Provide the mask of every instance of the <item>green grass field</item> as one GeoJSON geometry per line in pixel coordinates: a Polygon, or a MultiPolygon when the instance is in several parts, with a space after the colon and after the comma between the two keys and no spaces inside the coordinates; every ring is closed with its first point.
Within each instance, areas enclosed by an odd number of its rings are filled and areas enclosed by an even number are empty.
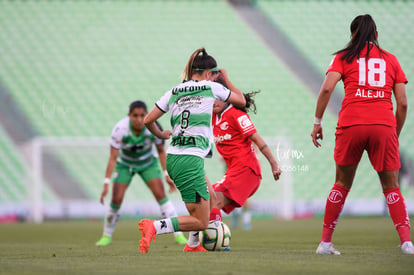
{"type": "Polygon", "coordinates": [[[342,256],[330,256],[316,255],[315,251],[320,237],[322,218],[287,221],[254,219],[250,231],[232,228],[231,252],[183,253],[183,247],[175,244],[172,235],[160,235],[151,246],[148,254],[139,254],[138,243],[140,235],[135,221],[121,220],[115,233],[112,244],[108,247],[97,247],[93,244],[101,237],[102,221],[75,221],[47,222],[43,224],[0,224],[0,274],[217,274],[371,274],[414,274],[414,255],[403,255],[398,247],[399,239],[390,217],[354,218],[342,217],[338,225],[334,240],[336,247],[342,252],[342,256]]]}

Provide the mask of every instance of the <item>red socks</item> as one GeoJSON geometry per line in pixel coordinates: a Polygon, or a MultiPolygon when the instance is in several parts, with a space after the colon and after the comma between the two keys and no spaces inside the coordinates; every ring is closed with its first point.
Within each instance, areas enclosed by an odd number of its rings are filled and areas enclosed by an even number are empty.
{"type": "Polygon", "coordinates": [[[210,216],[209,221],[216,220],[222,221],[222,217],[220,209],[216,208],[212,208],[211,213],[210,211],[210,216]]]}
{"type": "Polygon", "coordinates": [[[386,198],[389,211],[391,217],[400,237],[401,244],[406,241],[410,241],[410,235],[409,231],[410,227],[409,219],[404,199],[400,191],[400,188],[393,188],[383,192],[386,198]]]}
{"type": "MultiPolygon", "coordinates": [[[[331,242],[333,233],[342,210],[349,190],[345,188],[335,184],[332,188],[326,202],[323,228],[321,241],[326,242],[331,242]]],[[[410,226],[409,219],[404,199],[400,191],[400,188],[392,188],[394,189],[387,190],[383,192],[386,199],[390,215],[401,239],[401,244],[407,241],[411,241],[409,232],[410,226]]]]}
{"type": "Polygon", "coordinates": [[[325,211],[323,228],[321,241],[326,242],[332,242],[332,235],[336,226],[338,220],[344,205],[349,189],[342,187],[338,185],[334,184],[328,196],[326,203],[325,211]]]}

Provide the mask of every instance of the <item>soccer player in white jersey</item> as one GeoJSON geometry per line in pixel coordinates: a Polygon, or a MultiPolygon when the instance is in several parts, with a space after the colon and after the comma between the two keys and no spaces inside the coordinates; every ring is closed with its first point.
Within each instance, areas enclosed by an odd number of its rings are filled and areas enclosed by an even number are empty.
{"type": "Polygon", "coordinates": [[[246,102],[243,95],[230,81],[225,70],[217,68],[216,60],[206,52],[205,48],[200,48],[192,54],[183,73],[184,82],[173,88],[165,93],[146,117],[145,124],[150,131],[156,136],[163,139],[172,139],[167,152],[167,170],[180,193],[190,215],[176,217],[153,221],[145,218],[139,222],[139,229],[141,230],[140,253],[147,253],[151,242],[157,234],[162,234],[180,231],[190,231],[189,239],[183,251],[196,252],[206,251],[199,243],[199,231],[207,228],[209,219],[210,205],[210,198],[209,189],[212,190],[205,176],[204,165],[204,158],[209,155],[213,141],[212,130],[212,110],[215,99],[228,102],[234,105],[244,107],[246,102]],[[170,112],[172,131],[168,130],[162,131],[156,126],[155,121],[168,111],[170,112]],[[219,71],[223,74],[225,82],[228,88],[214,81],[219,71]]]}
{"type": "MultiPolygon", "coordinates": [[[[130,104],[128,116],[120,120],[115,126],[112,132],[110,155],[107,165],[103,189],[101,194],[100,201],[103,204],[108,191],[108,186],[111,181],[111,176],[115,168],[113,176],[112,197],[109,209],[106,215],[104,222],[103,237],[95,244],[98,246],[105,246],[111,244],[112,240],[112,236],[119,218],[119,211],[126,191],[134,175],[138,173],[153,194],[160,207],[161,213],[163,218],[177,216],[176,211],[172,203],[165,194],[162,177],[163,177],[159,164],[166,171],[166,154],[164,148],[164,141],[154,136],[144,125],[144,118],[147,113],[147,105],[142,101],[135,101],[130,104]]],[[[182,232],[175,232],[175,239],[178,244],[185,244],[187,240],[182,232]]],[[[176,190],[174,183],[169,176],[165,172],[165,178],[170,187],[170,193],[176,190]]]]}

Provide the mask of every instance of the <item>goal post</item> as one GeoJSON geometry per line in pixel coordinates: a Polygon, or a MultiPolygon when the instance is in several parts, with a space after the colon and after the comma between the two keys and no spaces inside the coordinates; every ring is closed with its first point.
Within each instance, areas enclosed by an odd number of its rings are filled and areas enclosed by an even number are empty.
{"type": "Polygon", "coordinates": [[[272,150],[272,152],[282,170],[282,175],[279,180],[280,180],[282,187],[282,195],[280,216],[282,219],[289,220],[293,219],[294,215],[294,202],[293,175],[290,170],[293,165],[292,158],[288,156],[284,153],[292,147],[288,140],[283,137],[264,137],[265,140],[272,150]]]}
{"type": "Polygon", "coordinates": [[[44,153],[47,148],[70,147],[108,147],[109,145],[108,138],[98,137],[43,137],[39,136],[32,139],[31,143],[32,155],[32,182],[29,194],[30,207],[29,210],[28,220],[35,223],[42,223],[44,219],[44,204],[43,200],[44,180],[43,172],[44,168],[44,153]]]}

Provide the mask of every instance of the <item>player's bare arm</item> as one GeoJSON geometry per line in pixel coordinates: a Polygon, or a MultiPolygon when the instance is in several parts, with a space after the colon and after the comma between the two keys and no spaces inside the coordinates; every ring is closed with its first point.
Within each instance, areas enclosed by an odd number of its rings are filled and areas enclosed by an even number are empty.
{"type": "Polygon", "coordinates": [[[271,151],[271,150],[263,139],[258,133],[255,133],[249,136],[249,137],[259,149],[266,158],[268,161],[271,167],[273,176],[275,180],[279,179],[282,172],[282,171],[278,163],[274,157],[271,151]]]}
{"type": "Polygon", "coordinates": [[[396,101],[396,113],[395,113],[397,125],[396,128],[398,138],[400,134],[406,119],[407,112],[408,106],[406,94],[406,87],[405,83],[396,83],[393,88],[396,101]]]}
{"type": "MultiPolygon", "coordinates": [[[[111,146],[110,149],[110,155],[108,161],[106,170],[105,174],[105,178],[109,179],[111,176],[116,164],[117,159],[119,152],[119,150],[111,146]]],[[[109,183],[106,183],[105,181],[103,188],[100,198],[100,203],[103,204],[104,204],[104,199],[108,193],[109,189],[109,183]]]]}
{"type": "Polygon", "coordinates": [[[219,69],[219,73],[223,76],[223,79],[226,85],[231,92],[228,102],[232,104],[237,107],[243,107],[246,105],[246,101],[244,96],[242,92],[237,88],[233,85],[233,83],[229,80],[227,72],[225,69],[219,69]]]}
{"type": "Polygon", "coordinates": [[[320,147],[321,145],[317,140],[323,140],[323,133],[321,123],[322,118],[328,104],[333,91],[336,85],[341,79],[341,73],[332,71],[327,74],[325,79],[321,87],[318,98],[317,103],[315,114],[315,118],[314,125],[313,129],[311,133],[312,141],[316,147],[320,147]]]}
{"type": "Polygon", "coordinates": [[[170,130],[166,130],[162,131],[159,128],[156,124],[155,121],[159,118],[164,114],[158,107],[154,107],[146,116],[144,119],[144,123],[145,125],[151,132],[152,133],[159,138],[164,139],[169,139],[171,135],[172,134],[170,130]]]}

